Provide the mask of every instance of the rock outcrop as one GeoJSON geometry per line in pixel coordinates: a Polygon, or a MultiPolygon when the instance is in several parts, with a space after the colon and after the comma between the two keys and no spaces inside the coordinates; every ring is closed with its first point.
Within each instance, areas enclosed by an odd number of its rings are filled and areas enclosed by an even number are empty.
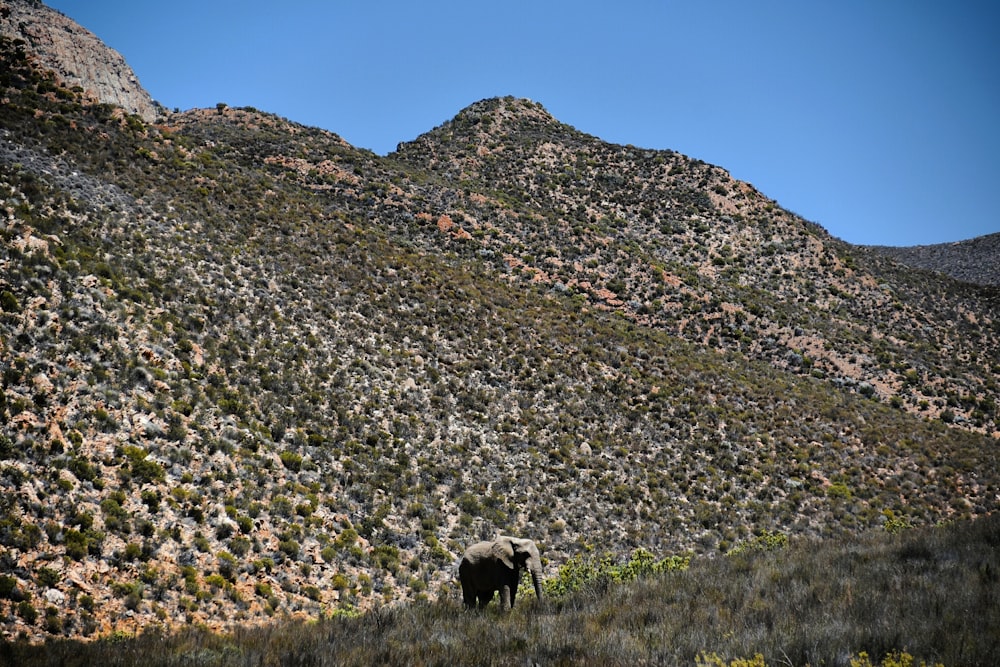
{"type": "Polygon", "coordinates": [[[28,51],[45,67],[54,71],[67,87],[80,86],[97,101],[117,106],[148,121],[154,121],[157,115],[157,106],[120,53],[106,45],[95,35],[61,13],[46,6],[36,0],[5,0],[0,3],[0,34],[12,39],[24,40],[28,51]]]}

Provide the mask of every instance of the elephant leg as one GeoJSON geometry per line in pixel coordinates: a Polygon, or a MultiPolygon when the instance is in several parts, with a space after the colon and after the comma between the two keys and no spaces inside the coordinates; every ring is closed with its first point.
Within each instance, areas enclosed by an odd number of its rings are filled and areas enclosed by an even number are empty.
{"type": "Polygon", "coordinates": [[[511,588],[509,584],[504,584],[501,588],[501,599],[500,601],[501,609],[507,610],[512,608],[513,597],[511,588]]]}
{"type": "Polygon", "coordinates": [[[476,591],[469,585],[463,583],[463,599],[465,607],[472,608],[476,606],[476,591]]]}
{"type": "Polygon", "coordinates": [[[478,601],[479,599],[478,608],[483,610],[492,599],[494,594],[494,593],[495,592],[491,591],[486,592],[478,592],[478,601]]]}

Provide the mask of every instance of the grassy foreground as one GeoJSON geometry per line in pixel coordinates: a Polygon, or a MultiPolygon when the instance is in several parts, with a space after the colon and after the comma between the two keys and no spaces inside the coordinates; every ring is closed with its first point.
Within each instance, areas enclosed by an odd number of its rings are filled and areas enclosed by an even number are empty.
{"type": "Polygon", "coordinates": [[[136,637],[115,636],[87,643],[54,638],[42,645],[12,642],[0,646],[0,663],[7,665],[366,665],[383,664],[428,665],[701,665],[708,666],[805,665],[897,666],[941,664],[951,666],[995,665],[1000,653],[1000,516],[936,527],[867,534],[849,540],[788,542],[769,534],[725,556],[695,558],[687,569],[675,568],[619,584],[600,561],[579,561],[559,573],[546,589],[564,591],[538,604],[526,594],[513,614],[465,612],[456,599],[379,610],[357,618],[331,618],[310,622],[286,621],[221,635],[194,628],[170,635],[151,630],[136,637]]]}

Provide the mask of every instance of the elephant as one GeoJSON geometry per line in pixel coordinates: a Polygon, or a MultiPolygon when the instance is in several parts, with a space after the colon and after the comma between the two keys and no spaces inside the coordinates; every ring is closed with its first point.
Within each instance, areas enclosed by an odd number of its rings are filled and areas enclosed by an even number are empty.
{"type": "Polygon", "coordinates": [[[478,598],[478,608],[483,609],[493,598],[495,593],[499,590],[501,610],[513,609],[522,569],[527,569],[531,576],[537,600],[541,600],[541,564],[539,552],[534,542],[529,539],[506,536],[500,536],[493,541],[486,541],[473,544],[466,550],[459,567],[459,575],[463,592],[464,603],[467,608],[475,607],[478,598]]]}

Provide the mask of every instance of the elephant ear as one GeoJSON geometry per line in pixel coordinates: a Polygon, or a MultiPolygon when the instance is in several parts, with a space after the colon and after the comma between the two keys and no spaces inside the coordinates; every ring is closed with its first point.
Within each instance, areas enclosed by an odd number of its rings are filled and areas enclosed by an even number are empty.
{"type": "Polygon", "coordinates": [[[511,569],[516,569],[516,564],[514,560],[514,549],[511,540],[507,539],[499,539],[494,542],[491,553],[507,567],[511,569]]]}

